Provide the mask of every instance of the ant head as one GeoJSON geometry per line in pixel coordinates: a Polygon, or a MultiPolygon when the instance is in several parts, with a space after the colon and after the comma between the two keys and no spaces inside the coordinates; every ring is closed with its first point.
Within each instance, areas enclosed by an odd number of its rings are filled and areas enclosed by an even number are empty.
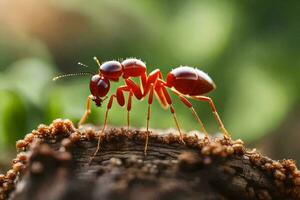
{"type": "Polygon", "coordinates": [[[100,61],[96,58],[98,57],[94,57],[94,59],[96,62],[98,64],[101,76],[105,77],[110,80],[113,81],[119,81],[119,77],[122,75],[123,71],[121,63],[117,61],[108,61],[101,64],[100,65],[100,61]]]}
{"type": "Polygon", "coordinates": [[[109,80],[105,77],[98,74],[94,75],[93,75],[90,80],[90,91],[91,93],[94,97],[94,99],[93,99],[97,106],[101,106],[102,102],[106,99],[106,96],[109,91],[110,87],[110,83],[109,80]]]}
{"type": "MultiPolygon", "coordinates": [[[[102,102],[106,99],[106,96],[110,88],[110,86],[109,77],[108,77],[103,74],[96,74],[92,72],[81,72],[77,73],[65,74],[63,75],[57,76],[53,78],[53,81],[57,81],[56,80],[68,77],[77,76],[89,75],[91,76],[90,83],[90,89],[91,93],[93,96],[93,100],[96,104],[97,106],[101,106],[102,102]]],[[[88,66],[79,62],[78,65],[88,68],[88,66]]],[[[100,64],[99,60],[95,57],[94,58],[99,66],[100,66],[100,64]]]]}

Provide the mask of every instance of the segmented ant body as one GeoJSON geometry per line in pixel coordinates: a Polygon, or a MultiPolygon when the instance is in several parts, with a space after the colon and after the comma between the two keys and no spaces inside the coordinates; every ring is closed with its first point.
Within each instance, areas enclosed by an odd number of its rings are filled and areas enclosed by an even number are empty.
{"type": "Polygon", "coordinates": [[[104,99],[105,100],[110,89],[110,81],[118,82],[123,77],[125,84],[117,88],[116,92],[110,95],[107,106],[102,131],[99,135],[98,145],[93,157],[98,153],[100,146],[100,135],[104,133],[107,123],[108,114],[115,99],[120,106],[125,106],[125,100],[124,93],[128,93],[127,108],[127,124],[129,129],[130,123],[130,113],[132,105],[132,96],[140,100],[148,96],[148,101],[147,122],[146,129],[148,133],[145,144],[144,153],[146,154],[147,150],[149,131],[149,122],[151,114],[151,107],[154,94],[156,94],[157,99],[164,108],[169,108],[179,132],[181,141],[184,143],[182,133],[172,104],[172,100],[167,90],[168,87],[174,94],[176,94],[184,105],[188,107],[199,124],[202,132],[204,133],[206,138],[208,138],[208,134],[202,122],[198,116],[192,105],[187,98],[191,98],[200,101],[204,101],[208,102],[219,126],[225,137],[230,137],[224,126],[218,114],[211,98],[202,95],[210,92],[215,89],[215,85],[211,78],[205,73],[199,69],[186,66],[182,66],[174,69],[167,74],[166,82],[163,78],[161,71],[156,69],[147,75],[145,63],[140,60],[132,58],[124,60],[123,62],[113,61],[108,61],[101,64],[95,56],[95,60],[99,66],[99,73],[92,76],[90,80],[90,90],[91,94],[87,99],[86,110],[78,125],[81,126],[86,120],[91,111],[91,101],[94,101],[97,106],[101,106],[104,99]],[[140,85],[136,84],[131,78],[134,77],[140,77],[140,85]]]}

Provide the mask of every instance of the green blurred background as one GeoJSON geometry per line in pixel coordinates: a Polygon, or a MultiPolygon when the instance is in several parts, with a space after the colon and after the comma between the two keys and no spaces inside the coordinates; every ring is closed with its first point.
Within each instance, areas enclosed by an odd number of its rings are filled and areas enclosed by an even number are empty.
{"type": "MultiPolygon", "coordinates": [[[[91,70],[97,70],[97,66],[91,57],[96,56],[102,61],[115,59],[120,60],[129,57],[137,57],[146,62],[149,71],[160,68],[164,75],[173,68],[182,65],[195,66],[209,73],[217,85],[217,89],[209,95],[214,100],[220,115],[233,138],[241,138],[250,146],[257,148],[275,159],[291,158],[300,160],[300,90],[300,60],[299,1],[209,1],[189,0],[185,1],[173,0],[131,1],[117,0],[94,1],[74,0],[0,0],[0,163],[0,168],[14,156],[14,145],[16,140],[21,138],[41,123],[48,124],[55,118],[69,118],[77,123],[84,111],[86,98],[89,94],[89,77],[75,77],[55,82],[51,79],[58,74],[79,72],[86,70],[75,64],[79,61],[89,65],[91,70]]],[[[173,120],[169,112],[162,109],[155,100],[150,127],[155,128],[165,128],[174,127],[173,120]]],[[[182,128],[187,131],[198,129],[197,124],[188,110],[176,98],[175,105],[182,128]]],[[[134,127],[144,127],[146,122],[147,101],[140,102],[133,100],[132,123],[134,127]]],[[[193,102],[210,133],[218,132],[218,127],[206,103],[193,102]]],[[[115,104],[110,114],[109,124],[121,126],[126,125],[126,111],[115,104]]],[[[93,110],[89,122],[101,125],[103,121],[104,108],[96,108],[93,104],[93,110]]],[[[111,92],[119,85],[114,83],[111,92]]]]}

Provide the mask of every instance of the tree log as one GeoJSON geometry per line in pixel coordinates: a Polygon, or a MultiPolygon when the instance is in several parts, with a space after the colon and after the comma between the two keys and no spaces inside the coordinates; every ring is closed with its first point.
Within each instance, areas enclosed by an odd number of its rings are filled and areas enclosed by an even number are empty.
{"type": "Polygon", "coordinates": [[[69,120],[63,120],[57,119],[49,126],[41,125],[22,140],[17,142],[17,147],[20,152],[13,161],[12,169],[4,175],[0,175],[0,199],[27,200],[41,199],[45,200],[110,199],[143,199],[147,200],[158,199],[252,199],[300,199],[300,173],[293,160],[274,161],[253,150],[249,150],[245,148],[242,141],[223,138],[213,138],[207,139],[201,138],[197,135],[189,134],[185,135],[183,144],[176,133],[169,133],[165,131],[150,132],[149,146],[146,157],[143,151],[147,132],[140,130],[128,130],[120,128],[109,128],[101,137],[101,149],[90,164],[89,161],[96,148],[100,131],[94,127],[88,125],[78,131],[69,120]]]}

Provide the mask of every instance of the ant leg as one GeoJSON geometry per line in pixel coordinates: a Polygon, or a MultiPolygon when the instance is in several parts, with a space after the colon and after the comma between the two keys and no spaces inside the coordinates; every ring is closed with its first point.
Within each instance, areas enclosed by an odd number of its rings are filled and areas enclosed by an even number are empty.
{"type": "Polygon", "coordinates": [[[113,100],[113,98],[116,98],[116,95],[114,94],[110,96],[109,102],[108,102],[106,111],[105,115],[104,124],[102,129],[100,133],[99,133],[97,146],[96,150],[93,155],[90,159],[89,164],[91,163],[99,151],[100,149],[101,140],[101,136],[104,132],[106,128],[107,123],[108,113],[112,106],[113,100]]]}
{"type": "Polygon", "coordinates": [[[172,104],[170,106],[170,110],[173,116],[175,123],[180,135],[180,139],[183,144],[185,144],[183,137],[183,135],[180,128],[176,115],[175,110],[172,104]]]}
{"type": "Polygon", "coordinates": [[[168,104],[166,100],[162,90],[161,87],[159,87],[155,89],[155,94],[160,104],[163,109],[167,109],[168,108],[168,104]]]}
{"type": "Polygon", "coordinates": [[[125,82],[127,86],[128,87],[130,88],[137,99],[140,100],[143,98],[143,95],[140,87],[135,83],[134,82],[133,80],[129,79],[125,79],[125,82]]]}
{"type": "Polygon", "coordinates": [[[143,96],[145,96],[149,93],[151,86],[151,84],[154,84],[155,86],[155,82],[159,79],[162,79],[162,75],[160,70],[158,69],[157,69],[153,71],[147,76],[149,77],[146,77],[146,83],[143,83],[146,85],[143,85],[143,96]]]}
{"type": "Polygon", "coordinates": [[[221,119],[219,115],[211,98],[204,96],[192,96],[190,97],[196,100],[208,102],[213,113],[218,124],[221,131],[222,131],[225,138],[230,138],[230,135],[225,128],[221,119]]]}
{"type": "Polygon", "coordinates": [[[174,107],[173,107],[171,98],[166,89],[165,86],[162,85],[160,88],[161,88],[163,93],[164,97],[166,100],[170,107],[170,112],[172,113],[175,123],[175,124],[180,135],[180,139],[183,144],[185,144],[185,143],[183,139],[183,134],[182,134],[180,126],[177,119],[174,107]]]}
{"type": "Polygon", "coordinates": [[[147,118],[146,133],[147,133],[145,145],[144,150],[144,154],[146,157],[148,145],[149,133],[149,124],[151,112],[151,105],[153,101],[153,93],[154,93],[153,89],[153,85],[152,83],[149,96],[148,101],[148,105],[147,118]]]}
{"type": "Polygon", "coordinates": [[[132,99],[133,93],[130,89],[130,92],[128,96],[127,111],[127,128],[129,131],[130,125],[130,112],[132,105],[132,99]]]}
{"type": "Polygon", "coordinates": [[[124,106],[125,102],[124,94],[123,93],[124,91],[129,92],[127,106],[127,127],[129,131],[130,123],[130,112],[132,105],[132,97],[134,93],[133,92],[130,88],[129,86],[125,85],[122,86],[118,87],[117,89],[116,96],[118,103],[120,106],[124,106]]]}
{"type": "Polygon", "coordinates": [[[91,108],[90,110],[91,105],[91,101],[94,97],[91,95],[89,95],[87,99],[86,106],[86,110],[84,114],[80,120],[78,124],[78,128],[80,128],[85,121],[87,120],[88,116],[91,112],[91,108]]]}
{"type": "Polygon", "coordinates": [[[140,79],[141,85],[141,89],[142,87],[143,91],[146,85],[147,79],[147,74],[145,71],[145,73],[141,75],[140,79]]]}
{"type": "Polygon", "coordinates": [[[186,98],[181,95],[179,95],[180,100],[190,109],[194,117],[200,126],[200,128],[202,132],[203,134],[204,132],[205,138],[205,139],[209,139],[209,136],[207,132],[203,123],[199,117],[193,106],[186,98]]]}

